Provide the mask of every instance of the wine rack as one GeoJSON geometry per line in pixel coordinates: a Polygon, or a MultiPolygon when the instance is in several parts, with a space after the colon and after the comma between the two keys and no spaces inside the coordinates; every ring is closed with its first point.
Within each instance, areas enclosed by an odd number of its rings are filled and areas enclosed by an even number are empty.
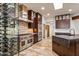
{"type": "Polygon", "coordinates": [[[17,32],[18,34],[18,29],[17,31],[15,30],[17,25],[17,21],[15,17],[14,19],[15,15],[14,14],[16,12],[11,10],[13,10],[13,6],[15,9],[15,4],[13,3],[2,3],[4,4],[0,4],[0,56],[11,56],[17,53],[18,51],[18,36],[14,33],[17,32]],[[12,13],[13,12],[13,15],[12,13]],[[11,14],[10,15],[10,13],[11,13],[11,14]],[[12,17],[11,18],[11,16],[12,16],[12,17]]]}

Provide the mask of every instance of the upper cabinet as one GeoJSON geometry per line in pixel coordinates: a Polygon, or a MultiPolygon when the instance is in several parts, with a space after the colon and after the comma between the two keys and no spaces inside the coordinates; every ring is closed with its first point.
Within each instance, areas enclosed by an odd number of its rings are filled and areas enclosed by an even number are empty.
{"type": "Polygon", "coordinates": [[[35,12],[32,10],[28,10],[28,19],[31,21],[33,21],[33,23],[28,23],[28,27],[31,28],[35,27],[34,26],[34,21],[36,18],[36,12],[35,12]]]}
{"type": "Polygon", "coordinates": [[[28,10],[28,19],[30,20],[34,20],[36,17],[36,12],[35,12],[32,10],[28,10]]]}
{"type": "Polygon", "coordinates": [[[72,20],[76,20],[79,19],[79,15],[75,16],[74,17],[73,15],[72,20]]]}
{"type": "Polygon", "coordinates": [[[56,29],[69,29],[70,27],[70,14],[63,14],[65,15],[61,15],[55,16],[55,21],[56,29]]]}
{"type": "Polygon", "coordinates": [[[42,22],[42,15],[39,13],[37,13],[36,16],[39,22],[42,22]]]}

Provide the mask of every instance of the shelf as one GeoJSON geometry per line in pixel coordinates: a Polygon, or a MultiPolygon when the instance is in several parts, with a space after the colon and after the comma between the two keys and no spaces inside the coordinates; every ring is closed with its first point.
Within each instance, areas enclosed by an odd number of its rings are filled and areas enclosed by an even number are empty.
{"type": "Polygon", "coordinates": [[[20,13],[25,14],[26,14],[28,13],[24,11],[20,11],[20,13]]]}
{"type": "Polygon", "coordinates": [[[33,35],[38,33],[22,33],[24,34],[19,34],[20,36],[23,35],[33,35]]]}
{"type": "Polygon", "coordinates": [[[34,22],[31,20],[26,19],[19,17],[19,20],[22,21],[29,23],[29,22],[32,23],[34,22]]]}

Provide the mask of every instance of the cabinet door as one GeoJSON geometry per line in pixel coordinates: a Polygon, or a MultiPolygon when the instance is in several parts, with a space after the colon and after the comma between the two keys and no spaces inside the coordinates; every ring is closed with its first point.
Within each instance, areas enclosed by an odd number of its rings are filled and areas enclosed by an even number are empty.
{"type": "Polygon", "coordinates": [[[33,23],[28,23],[28,28],[33,28],[33,23]]]}
{"type": "Polygon", "coordinates": [[[38,41],[38,34],[35,34],[34,37],[34,43],[37,43],[38,41]]]}
{"type": "Polygon", "coordinates": [[[32,23],[28,23],[28,28],[33,28],[35,17],[36,19],[36,13],[32,10],[28,10],[28,20],[32,20],[34,22],[32,23]]]}
{"type": "Polygon", "coordinates": [[[69,29],[70,27],[70,14],[65,14],[63,15],[59,15],[55,17],[55,18],[56,24],[55,22],[56,26],[56,29],[69,29]]]}
{"type": "Polygon", "coordinates": [[[56,20],[56,28],[59,29],[66,29],[70,28],[70,20],[56,20]]]}

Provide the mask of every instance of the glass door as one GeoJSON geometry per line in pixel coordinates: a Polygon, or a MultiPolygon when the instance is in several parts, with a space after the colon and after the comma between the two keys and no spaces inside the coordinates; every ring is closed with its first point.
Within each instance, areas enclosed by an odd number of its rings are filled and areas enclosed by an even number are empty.
{"type": "Polygon", "coordinates": [[[1,3],[0,6],[0,55],[5,56],[11,56],[16,54],[17,52],[18,54],[19,49],[19,47],[18,44],[19,46],[18,41],[19,43],[18,34],[18,12],[16,15],[16,10],[18,10],[18,8],[16,8],[18,5],[14,3],[1,3]]]}

